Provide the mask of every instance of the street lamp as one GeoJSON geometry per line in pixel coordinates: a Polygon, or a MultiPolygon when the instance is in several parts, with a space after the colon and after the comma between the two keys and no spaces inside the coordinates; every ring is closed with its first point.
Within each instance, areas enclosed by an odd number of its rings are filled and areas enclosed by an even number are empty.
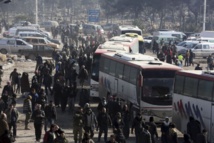
{"type": "Polygon", "coordinates": [[[206,29],[206,6],[207,0],[204,0],[204,7],[203,20],[203,30],[201,31],[205,31],[206,29]]]}
{"type": "Polygon", "coordinates": [[[35,24],[38,24],[38,0],[35,0],[35,24]]]}

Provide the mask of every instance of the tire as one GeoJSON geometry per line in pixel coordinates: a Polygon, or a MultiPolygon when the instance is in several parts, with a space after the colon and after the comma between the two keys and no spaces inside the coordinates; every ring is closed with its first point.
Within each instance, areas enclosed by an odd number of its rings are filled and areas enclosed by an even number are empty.
{"type": "Polygon", "coordinates": [[[6,49],[2,49],[1,48],[0,53],[5,54],[9,53],[8,52],[6,49]]]}

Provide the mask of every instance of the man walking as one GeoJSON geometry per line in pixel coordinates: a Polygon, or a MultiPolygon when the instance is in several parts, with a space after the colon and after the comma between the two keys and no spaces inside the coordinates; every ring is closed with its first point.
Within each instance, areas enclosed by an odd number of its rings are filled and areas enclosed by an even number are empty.
{"type": "Polygon", "coordinates": [[[101,138],[103,131],[104,133],[104,141],[107,142],[108,127],[111,125],[112,125],[112,123],[110,117],[106,111],[106,109],[107,108],[103,107],[102,112],[99,113],[97,118],[98,122],[99,132],[98,138],[98,142],[100,142],[100,138],[101,138]]]}
{"type": "Polygon", "coordinates": [[[42,128],[44,123],[45,113],[42,109],[41,111],[41,105],[39,104],[37,104],[35,108],[35,111],[33,113],[32,118],[34,121],[35,134],[36,138],[36,142],[40,142],[42,132],[42,128]]]}
{"type": "Polygon", "coordinates": [[[16,135],[17,129],[17,123],[18,117],[19,115],[17,110],[13,104],[10,104],[10,107],[6,110],[5,114],[6,112],[7,117],[7,121],[9,126],[9,130],[11,130],[12,127],[13,129],[13,137],[15,140],[17,133],[16,135]]]}
{"type": "Polygon", "coordinates": [[[54,124],[55,120],[57,119],[57,115],[56,108],[53,103],[53,101],[51,101],[50,100],[49,105],[46,106],[44,110],[45,112],[45,131],[47,131],[47,126],[53,124],[54,124]]]}
{"type": "Polygon", "coordinates": [[[26,115],[25,120],[25,130],[30,130],[30,128],[28,126],[29,123],[31,118],[32,112],[32,104],[31,100],[32,98],[29,94],[24,101],[23,106],[23,113],[26,115]]]}
{"type": "Polygon", "coordinates": [[[80,143],[82,142],[83,128],[84,125],[83,120],[83,110],[80,106],[77,112],[76,110],[76,112],[73,117],[73,127],[74,139],[75,143],[78,143],[76,142],[80,143]],[[79,138],[78,136],[79,134],[79,138]]]}

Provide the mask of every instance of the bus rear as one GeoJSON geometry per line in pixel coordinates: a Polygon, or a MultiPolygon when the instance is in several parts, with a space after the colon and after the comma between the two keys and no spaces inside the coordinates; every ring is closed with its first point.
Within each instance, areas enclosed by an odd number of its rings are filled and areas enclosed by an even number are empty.
{"type": "Polygon", "coordinates": [[[90,92],[90,96],[93,97],[99,97],[98,89],[99,75],[99,65],[101,54],[111,52],[115,53],[118,52],[129,52],[129,47],[127,46],[122,45],[114,42],[112,41],[108,41],[103,44],[99,45],[99,47],[98,47],[93,55],[93,59],[92,63],[91,74],[90,86],[91,86],[90,92]]]}

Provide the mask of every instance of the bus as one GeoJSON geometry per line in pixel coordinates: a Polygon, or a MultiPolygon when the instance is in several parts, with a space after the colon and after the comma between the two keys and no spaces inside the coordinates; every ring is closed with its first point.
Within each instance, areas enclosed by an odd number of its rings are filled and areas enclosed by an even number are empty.
{"type": "Polygon", "coordinates": [[[142,31],[138,26],[130,25],[123,25],[119,26],[117,31],[118,35],[129,33],[135,33],[142,36],[142,31]]]}
{"type": "Polygon", "coordinates": [[[120,53],[119,55],[116,53],[105,53],[101,55],[100,63],[99,76],[99,97],[101,98],[106,97],[107,99],[110,94],[121,101],[121,106],[126,103],[132,111],[134,116],[136,112],[140,111],[147,122],[150,116],[154,116],[155,122],[162,122],[166,116],[172,117],[172,90],[175,72],[182,69],[180,67],[162,62],[155,58],[147,55],[130,53],[120,53]]]}
{"type": "Polygon", "coordinates": [[[145,54],[143,53],[145,53],[144,40],[143,36],[139,35],[135,33],[126,33],[125,36],[129,37],[138,38],[139,44],[139,53],[145,54]]]}
{"type": "Polygon", "coordinates": [[[103,44],[99,45],[94,54],[93,53],[93,58],[91,72],[90,89],[90,96],[93,97],[99,97],[98,87],[99,81],[99,65],[100,57],[102,53],[113,52],[122,52],[124,53],[137,52],[139,51],[139,47],[138,40],[137,38],[128,37],[124,36],[117,36],[113,37],[108,41],[103,44]]]}
{"type": "Polygon", "coordinates": [[[194,117],[194,119],[198,120],[201,124],[201,129],[205,129],[208,130],[208,141],[212,143],[214,142],[214,135],[213,137],[214,129],[214,76],[214,72],[206,71],[180,71],[176,73],[174,85],[173,100],[173,113],[172,120],[176,125],[176,126],[181,132],[186,133],[187,131],[187,125],[190,116],[194,117]]]}

